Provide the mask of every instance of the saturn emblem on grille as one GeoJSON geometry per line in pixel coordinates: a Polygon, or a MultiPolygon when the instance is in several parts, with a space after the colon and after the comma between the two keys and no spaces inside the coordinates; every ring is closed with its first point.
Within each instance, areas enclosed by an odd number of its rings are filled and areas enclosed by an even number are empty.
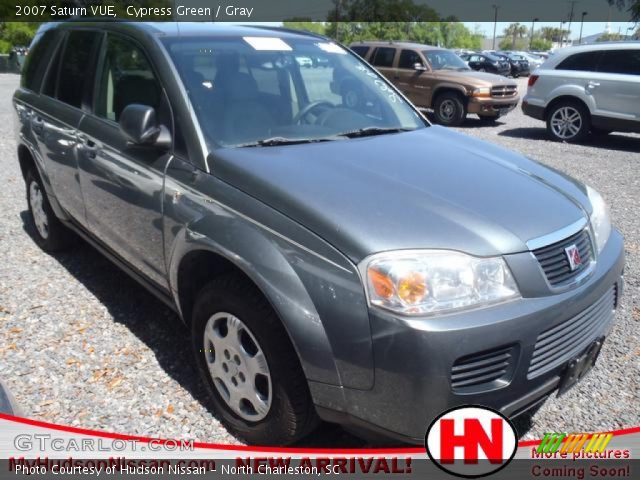
{"type": "Polygon", "coordinates": [[[573,244],[565,248],[565,252],[568,260],[571,271],[575,271],[582,263],[582,259],[579,250],[575,244],[573,244]]]}

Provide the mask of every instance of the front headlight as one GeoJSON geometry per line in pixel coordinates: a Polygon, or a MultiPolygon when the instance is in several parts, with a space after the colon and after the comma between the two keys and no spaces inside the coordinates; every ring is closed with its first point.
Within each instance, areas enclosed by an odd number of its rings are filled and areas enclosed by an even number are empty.
{"type": "Polygon", "coordinates": [[[483,97],[481,98],[491,97],[491,94],[490,87],[478,87],[480,88],[475,88],[472,92],[472,96],[475,97],[483,97]]]}
{"type": "Polygon", "coordinates": [[[592,207],[592,212],[590,218],[591,225],[593,231],[598,252],[599,254],[601,252],[609,237],[611,232],[611,225],[609,211],[606,203],[600,194],[595,190],[588,186],[586,186],[587,194],[592,207]]]}
{"type": "Polygon", "coordinates": [[[361,269],[365,278],[369,303],[373,305],[406,315],[427,315],[455,310],[475,308],[509,300],[521,296],[509,269],[501,257],[480,258],[457,252],[440,250],[415,250],[383,253],[370,257],[361,264],[361,269]]]}

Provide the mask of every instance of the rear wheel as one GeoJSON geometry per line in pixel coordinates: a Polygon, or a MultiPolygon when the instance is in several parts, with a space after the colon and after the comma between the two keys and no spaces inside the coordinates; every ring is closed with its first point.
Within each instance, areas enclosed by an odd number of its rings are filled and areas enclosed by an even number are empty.
{"type": "Polygon", "coordinates": [[[566,100],[557,103],[549,110],[547,117],[547,130],[549,134],[554,140],[572,143],[582,141],[588,134],[590,130],[590,116],[586,107],[577,101],[566,100]]]}
{"type": "Polygon", "coordinates": [[[25,178],[27,199],[28,207],[34,227],[34,240],[43,250],[51,252],[63,250],[67,248],[72,244],[74,239],[71,231],[61,223],[53,211],[39,175],[31,169],[27,173],[25,178]]]}
{"type": "Polygon", "coordinates": [[[232,433],[252,444],[265,445],[282,445],[292,443],[310,432],[318,424],[305,377],[296,354],[280,321],[271,307],[258,290],[249,282],[238,275],[232,274],[215,279],[201,291],[195,303],[193,317],[192,341],[198,368],[205,382],[220,419],[232,433]]]}
{"type": "Polygon", "coordinates": [[[437,96],[434,105],[434,112],[437,122],[443,125],[450,126],[456,126],[461,124],[464,120],[466,116],[466,109],[462,98],[459,94],[452,92],[446,92],[437,96]]]}

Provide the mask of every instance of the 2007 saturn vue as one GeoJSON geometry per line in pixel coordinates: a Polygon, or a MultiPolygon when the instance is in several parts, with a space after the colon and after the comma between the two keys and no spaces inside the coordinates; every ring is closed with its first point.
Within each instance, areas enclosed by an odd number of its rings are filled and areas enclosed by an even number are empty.
{"type": "Polygon", "coordinates": [[[520,155],[428,123],[399,91],[356,55],[323,37],[266,27],[72,22],[44,25],[38,33],[14,98],[19,162],[23,172],[36,241],[47,251],[69,247],[71,231],[87,240],[173,308],[190,329],[196,361],[218,415],[233,433],[255,444],[287,444],[307,435],[321,419],[408,442],[422,443],[428,422],[448,407],[464,404],[485,404],[513,417],[533,408],[555,391],[567,389],[590,368],[610,328],[622,289],[623,239],[611,225],[606,204],[596,190],[520,155]],[[350,78],[348,93],[340,90],[345,78],[350,78]]]}

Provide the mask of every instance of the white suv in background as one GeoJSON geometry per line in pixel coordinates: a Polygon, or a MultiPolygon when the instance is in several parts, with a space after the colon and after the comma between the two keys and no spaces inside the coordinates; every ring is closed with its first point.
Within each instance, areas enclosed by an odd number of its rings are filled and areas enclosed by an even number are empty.
{"type": "Polygon", "coordinates": [[[548,134],[555,140],[569,142],[578,142],[585,139],[589,134],[607,134],[614,131],[640,132],[640,42],[619,42],[613,43],[585,45],[563,49],[552,56],[529,77],[528,88],[522,104],[523,113],[532,117],[546,121],[548,134]]]}

